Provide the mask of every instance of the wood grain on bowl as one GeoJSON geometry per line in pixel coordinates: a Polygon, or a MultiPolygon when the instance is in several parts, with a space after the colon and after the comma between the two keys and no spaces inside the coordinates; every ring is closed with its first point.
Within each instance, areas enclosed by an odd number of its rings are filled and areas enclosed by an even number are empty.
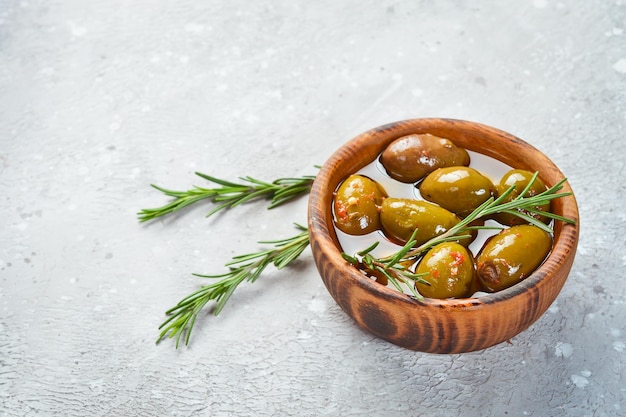
{"type": "MultiPolygon", "coordinates": [[[[362,328],[387,341],[412,350],[435,353],[456,353],[480,350],[510,339],[530,326],[548,309],[563,287],[573,263],[578,239],[578,209],[574,195],[553,200],[552,212],[577,220],[576,225],[557,223],[554,228],[554,247],[545,262],[528,278],[508,289],[478,298],[456,299],[430,299],[418,300],[371,280],[344,260],[333,225],[332,204],[334,191],[343,179],[373,161],[389,143],[398,138],[412,133],[428,133],[449,139],[458,146],[495,158],[515,168],[538,172],[541,179],[549,188],[565,176],[551,160],[532,146],[517,137],[497,129],[473,122],[448,119],[412,119],[375,128],[356,137],[337,150],[322,167],[312,187],[309,202],[309,232],[315,262],[324,283],[330,294],[346,313],[362,328]]],[[[566,181],[562,191],[572,192],[566,181]]]]}

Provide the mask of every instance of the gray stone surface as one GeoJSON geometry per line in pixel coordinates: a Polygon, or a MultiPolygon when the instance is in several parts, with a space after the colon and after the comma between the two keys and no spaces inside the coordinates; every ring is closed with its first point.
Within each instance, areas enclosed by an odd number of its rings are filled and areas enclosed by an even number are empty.
{"type": "Polygon", "coordinates": [[[0,416],[259,415],[617,416],[626,414],[626,364],[624,164],[626,149],[626,3],[620,0],[436,1],[294,1],[0,0],[0,416]],[[431,115],[479,121],[509,131],[541,149],[560,166],[576,191],[581,213],[581,240],[572,273],[557,301],[538,322],[510,342],[483,351],[458,355],[431,355],[403,350],[362,332],[335,304],[321,283],[308,250],[292,268],[267,273],[255,284],[242,286],[219,317],[201,316],[189,347],[176,350],[170,341],[154,344],[165,310],[203,282],[190,274],[220,272],[232,255],[258,249],[258,240],[293,236],[292,222],[306,222],[306,198],[271,212],[254,203],[206,220],[207,204],[149,225],[138,225],[135,212],[167,201],[149,183],[180,189],[203,184],[192,175],[196,170],[231,179],[245,174],[265,178],[311,174],[341,144],[366,129],[397,120],[431,115]]]}

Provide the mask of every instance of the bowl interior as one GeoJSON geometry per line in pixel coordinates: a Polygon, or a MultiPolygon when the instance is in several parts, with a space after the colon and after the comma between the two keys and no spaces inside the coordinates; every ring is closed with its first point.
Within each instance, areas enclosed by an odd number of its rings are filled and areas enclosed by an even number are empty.
{"type": "MultiPolygon", "coordinates": [[[[311,190],[309,205],[309,230],[314,258],[325,285],[338,304],[364,329],[386,340],[409,349],[438,353],[462,352],[480,349],[505,341],[522,331],[540,317],[554,300],[563,286],[573,262],[578,236],[578,224],[570,225],[557,222],[554,227],[554,247],[540,268],[522,282],[505,290],[478,298],[448,300],[430,299],[418,300],[372,281],[347,263],[341,256],[341,249],[333,226],[332,207],[333,192],[343,179],[372,162],[389,143],[402,136],[414,133],[428,133],[449,139],[459,146],[497,159],[515,168],[538,171],[541,179],[549,188],[565,177],[555,164],[539,151],[519,138],[497,129],[477,123],[447,119],[414,119],[381,126],[359,135],[337,150],[322,167],[311,190]]],[[[552,211],[560,215],[578,220],[578,210],[574,196],[553,200],[552,211]]],[[[571,192],[569,184],[565,183],[562,191],[571,192]]]]}

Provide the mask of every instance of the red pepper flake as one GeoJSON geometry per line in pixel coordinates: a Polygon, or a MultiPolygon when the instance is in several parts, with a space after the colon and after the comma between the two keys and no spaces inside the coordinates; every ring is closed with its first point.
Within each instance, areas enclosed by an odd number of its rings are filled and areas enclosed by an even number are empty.
{"type": "Polygon", "coordinates": [[[344,205],[337,201],[336,202],[335,207],[336,215],[341,219],[345,220],[348,216],[347,210],[346,209],[344,205]]]}
{"type": "Polygon", "coordinates": [[[441,278],[440,277],[439,271],[435,269],[436,270],[432,270],[430,273],[433,277],[439,279],[437,278],[441,278]]]}
{"type": "Polygon", "coordinates": [[[465,263],[465,257],[462,253],[458,252],[450,252],[450,256],[454,259],[454,261],[453,265],[457,265],[455,266],[461,265],[464,261],[465,263]]]}

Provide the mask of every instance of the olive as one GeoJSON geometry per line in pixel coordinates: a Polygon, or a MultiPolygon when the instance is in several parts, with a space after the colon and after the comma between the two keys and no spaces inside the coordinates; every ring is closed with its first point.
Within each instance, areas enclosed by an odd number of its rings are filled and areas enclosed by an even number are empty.
{"type": "Polygon", "coordinates": [[[415,230],[418,229],[416,236],[416,246],[423,244],[432,238],[445,232],[460,221],[456,215],[445,209],[429,202],[411,199],[391,198],[386,198],[383,202],[381,207],[380,218],[382,229],[385,235],[391,240],[404,244],[409,240],[415,230]]]}
{"type": "Polygon", "coordinates": [[[470,159],[468,152],[464,149],[457,146],[449,140],[429,134],[412,134],[395,140],[382,152],[380,161],[390,177],[398,181],[406,183],[413,183],[420,180],[428,174],[438,168],[452,166],[469,165],[470,159]]]}
{"type": "Polygon", "coordinates": [[[416,269],[416,274],[424,274],[421,278],[429,284],[416,282],[415,288],[425,297],[434,298],[458,298],[468,296],[472,287],[472,284],[475,271],[473,258],[469,251],[463,246],[453,242],[446,242],[436,245],[427,252],[419,263],[416,269]]]}
{"type": "Polygon", "coordinates": [[[425,178],[419,186],[419,190],[423,198],[429,201],[433,202],[462,217],[466,216],[483,203],[495,194],[495,187],[490,179],[486,177],[474,169],[468,167],[450,167],[440,168],[434,171],[425,178]]]}
{"type": "Polygon", "coordinates": [[[476,259],[477,273],[480,283],[485,291],[494,292],[507,288],[521,281],[527,277],[543,262],[552,247],[552,238],[550,234],[533,225],[516,225],[502,231],[488,240],[479,253],[476,259]]]}
{"type": "Polygon", "coordinates": [[[388,277],[382,273],[378,271],[368,271],[369,274],[374,277],[376,282],[382,285],[387,286],[388,284],[388,277]]]}
{"type": "Polygon", "coordinates": [[[361,175],[356,174],[350,176],[344,180],[335,193],[333,208],[334,206],[335,224],[337,228],[346,233],[353,235],[363,235],[374,231],[380,228],[380,220],[379,209],[383,200],[387,195],[384,189],[378,183],[371,179],[361,175]]]}
{"type": "MultiPolygon", "coordinates": [[[[514,188],[504,201],[508,202],[517,197],[529,184],[534,174],[528,171],[519,169],[515,169],[506,173],[502,178],[497,186],[498,195],[505,193],[512,185],[514,188]]],[[[494,216],[495,220],[504,225],[509,226],[528,223],[518,216],[510,213],[499,213],[494,216]]],[[[547,188],[538,176],[524,195],[526,197],[531,197],[539,194],[547,190],[547,188]]],[[[548,217],[524,210],[520,209],[519,211],[535,218],[545,223],[551,221],[548,217]]],[[[545,204],[536,206],[535,209],[539,211],[550,212],[550,203],[548,202],[545,204]]]]}

